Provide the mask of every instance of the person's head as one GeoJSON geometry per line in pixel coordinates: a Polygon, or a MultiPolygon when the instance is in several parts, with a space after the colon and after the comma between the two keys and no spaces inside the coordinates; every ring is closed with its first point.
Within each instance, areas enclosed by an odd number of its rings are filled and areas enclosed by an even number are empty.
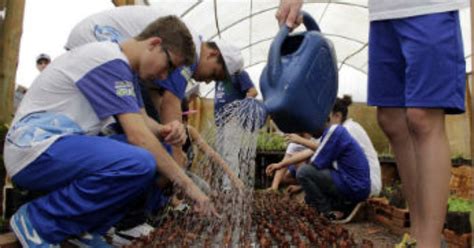
{"type": "Polygon", "coordinates": [[[51,59],[49,55],[42,53],[38,55],[36,59],[36,68],[41,72],[48,66],[51,61],[51,59]]]}
{"type": "Polygon", "coordinates": [[[342,99],[341,98],[337,98],[330,115],[330,123],[333,124],[341,124],[345,122],[347,118],[348,114],[348,107],[352,104],[352,100],[351,96],[347,95],[344,95],[342,99]]]}
{"type": "Polygon", "coordinates": [[[239,49],[223,40],[217,40],[214,42],[210,41],[202,43],[201,48],[201,52],[196,70],[193,75],[193,78],[197,81],[209,83],[214,80],[221,81],[241,70],[243,66],[243,58],[239,49]]]}
{"type": "Polygon", "coordinates": [[[136,41],[141,42],[147,51],[139,54],[138,64],[134,68],[138,72],[140,77],[145,80],[166,79],[169,74],[176,68],[183,65],[193,65],[196,56],[194,44],[191,34],[185,24],[176,16],[171,15],[159,18],[150,24],[139,34],[135,38],[136,41]]]}

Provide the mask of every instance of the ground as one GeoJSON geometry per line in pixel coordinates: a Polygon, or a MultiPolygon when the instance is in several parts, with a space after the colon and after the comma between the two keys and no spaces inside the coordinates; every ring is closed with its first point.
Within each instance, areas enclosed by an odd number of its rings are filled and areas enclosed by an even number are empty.
{"type": "Polygon", "coordinates": [[[357,243],[362,243],[362,240],[365,239],[372,241],[375,247],[379,248],[383,248],[388,247],[393,248],[395,244],[399,242],[401,238],[400,236],[390,233],[388,229],[381,225],[370,221],[364,220],[366,221],[357,221],[352,223],[344,224],[344,227],[354,234],[354,237],[357,243]]]}

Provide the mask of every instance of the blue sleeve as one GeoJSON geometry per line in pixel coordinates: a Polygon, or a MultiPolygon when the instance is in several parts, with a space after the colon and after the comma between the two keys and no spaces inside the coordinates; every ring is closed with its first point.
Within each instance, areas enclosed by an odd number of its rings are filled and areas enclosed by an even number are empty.
{"type": "Polygon", "coordinates": [[[140,87],[139,80],[140,80],[138,76],[136,75],[135,74],[134,86],[136,94],[136,95],[138,102],[137,101],[139,108],[144,108],[144,101],[142,93],[142,88],[140,87]]]}
{"type": "Polygon", "coordinates": [[[172,93],[181,100],[184,98],[187,84],[191,77],[195,66],[191,66],[193,67],[181,67],[173,71],[166,80],[156,80],[155,83],[157,86],[171,92],[172,93]]]}
{"type": "Polygon", "coordinates": [[[249,89],[255,87],[249,75],[246,71],[242,71],[237,75],[238,79],[237,81],[240,83],[240,88],[242,93],[246,93],[249,89]]]}
{"type": "Polygon", "coordinates": [[[323,138],[316,152],[311,161],[313,165],[317,168],[322,169],[331,168],[334,161],[336,161],[344,149],[348,142],[343,142],[347,137],[349,135],[346,129],[339,125],[336,126],[331,126],[323,138]]]}
{"type": "Polygon", "coordinates": [[[76,83],[76,85],[89,102],[99,118],[102,119],[118,114],[125,113],[135,113],[140,111],[141,94],[136,81],[136,78],[128,65],[125,61],[119,59],[115,59],[96,67],[88,72],[80,79],[76,83]]]}

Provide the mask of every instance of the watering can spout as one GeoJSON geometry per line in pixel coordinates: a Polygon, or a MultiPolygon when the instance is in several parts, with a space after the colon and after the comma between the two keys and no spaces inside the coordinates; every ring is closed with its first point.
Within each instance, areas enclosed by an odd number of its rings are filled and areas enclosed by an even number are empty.
{"type": "Polygon", "coordinates": [[[260,79],[260,85],[266,110],[280,129],[285,132],[315,132],[323,127],[336,98],[338,86],[338,75],[336,59],[332,43],[321,34],[319,27],[309,13],[303,12],[303,22],[307,31],[295,34],[290,34],[290,28],[282,26],[271,44],[267,64],[262,72],[260,79]]]}

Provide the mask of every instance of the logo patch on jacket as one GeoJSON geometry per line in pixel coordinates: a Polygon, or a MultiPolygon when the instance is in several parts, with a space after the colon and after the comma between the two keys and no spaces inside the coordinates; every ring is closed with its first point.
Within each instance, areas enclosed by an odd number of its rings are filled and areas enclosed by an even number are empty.
{"type": "Polygon", "coordinates": [[[186,66],[184,67],[182,67],[181,71],[181,75],[187,80],[185,81],[190,81],[191,77],[193,72],[192,72],[191,68],[190,68],[186,66]]]}
{"type": "Polygon", "coordinates": [[[115,87],[116,95],[121,97],[126,96],[131,96],[135,97],[136,96],[134,87],[132,82],[128,81],[119,81],[115,82],[115,87]]]}

